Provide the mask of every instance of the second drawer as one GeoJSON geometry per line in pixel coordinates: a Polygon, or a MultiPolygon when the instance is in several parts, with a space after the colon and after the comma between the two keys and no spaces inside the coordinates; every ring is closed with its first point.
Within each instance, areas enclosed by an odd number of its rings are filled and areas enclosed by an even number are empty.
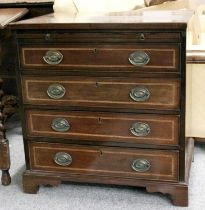
{"type": "Polygon", "coordinates": [[[170,145],[178,145],[179,133],[179,116],[169,115],[133,114],[108,113],[92,112],[59,111],[50,111],[26,110],[27,137],[43,137],[60,138],[73,140],[88,141],[115,142],[120,142],[136,144],[170,145]]]}
{"type": "Polygon", "coordinates": [[[176,78],[171,78],[167,79],[163,78],[108,78],[86,77],[63,77],[59,76],[55,77],[48,77],[44,78],[40,77],[28,77],[24,76],[22,82],[23,100],[25,104],[44,105],[74,106],[99,107],[111,108],[144,109],[171,110],[178,110],[180,103],[180,80],[176,78]]]}

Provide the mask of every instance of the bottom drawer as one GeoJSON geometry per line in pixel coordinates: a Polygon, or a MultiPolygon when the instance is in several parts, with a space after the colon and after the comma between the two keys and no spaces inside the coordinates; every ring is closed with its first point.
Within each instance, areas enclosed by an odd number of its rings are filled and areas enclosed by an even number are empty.
{"type": "Polygon", "coordinates": [[[169,151],[145,149],[129,149],[108,147],[86,146],[78,146],[53,143],[45,143],[29,142],[30,162],[31,170],[42,170],[50,172],[54,172],[74,174],[80,174],[104,176],[118,177],[137,178],[155,180],[174,181],[178,180],[178,151],[169,151]]]}

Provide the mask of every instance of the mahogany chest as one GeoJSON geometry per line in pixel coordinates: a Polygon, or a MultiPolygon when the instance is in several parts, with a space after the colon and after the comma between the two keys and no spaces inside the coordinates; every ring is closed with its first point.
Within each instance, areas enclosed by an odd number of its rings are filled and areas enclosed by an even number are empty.
{"type": "Polygon", "coordinates": [[[127,17],[109,16],[91,18],[73,17],[58,18],[55,14],[44,16],[19,22],[10,26],[15,30],[19,60],[17,73],[21,103],[21,108],[26,164],[27,168],[23,176],[23,188],[25,193],[36,193],[39,185],[57,185],[63,181],[67,181],[140,186],[146,187],[148,192],[160,192],[170,194],[175,205],[188,206],[188,179],[193,147],[193,142],[185,138],[185,119],[186,35],[187,19],[173,16],[174,21],[161,22],[157,21],[149,22],[143,21],[141,16],[127,17]]]}

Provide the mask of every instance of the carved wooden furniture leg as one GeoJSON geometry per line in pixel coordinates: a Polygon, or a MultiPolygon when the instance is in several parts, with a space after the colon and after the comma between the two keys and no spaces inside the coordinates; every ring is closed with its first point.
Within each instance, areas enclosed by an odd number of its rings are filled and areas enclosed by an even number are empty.
{"type": "Polygon", "coordinates": [[[4,121],[3,111],[4,107],[2,103],[3,93],[2,89],[1,91],[2,84],[2,80],[0,78],[0,170],[2,170],[2,177],[1,179],[2,185],[9,185],[11,181],[11,178],[9,173],[10,163],[9,142],[6,138],[5,134],[4,121]]]}
{"type": "Polygon", "coordinates": [[[16,96],[10,95],[5,95],[2,97],[2,101],[3,109],[2,111],[4,119],[4,122],[11,116],[18,111],[18,100],[16,96]]]}

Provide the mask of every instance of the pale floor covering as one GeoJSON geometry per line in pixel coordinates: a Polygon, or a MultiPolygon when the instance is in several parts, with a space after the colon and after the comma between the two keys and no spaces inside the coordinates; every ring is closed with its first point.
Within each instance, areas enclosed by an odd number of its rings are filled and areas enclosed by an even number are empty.
{"type": "Polygon", "coordinates": [[[169,209],[178,210],[178,209],[201,210],[205,210],[205,144],[197,144],[195,150],[195,159],[192,166],[189,193],[189,207],[185,208],[177,207],[172,205],[169,198],[159,193],[149,194],[142,188],[109,186],[101,185],[75,184],[73,183],[63,184],[58,187],[40,187],[38,194],[26,194],[22,192],[21,180],[21,176],[25,168],[24,163],[24,159],[22,137],[20,124],[17,118],[15,117],[12,124],[8,123],[8,129],[7,136],[10,140],[11,160],[11,171],[12,182],[10,186],[5,187],[0,185],[0,210],[48,210],[106,210],[165,210],[169,209]]]}

